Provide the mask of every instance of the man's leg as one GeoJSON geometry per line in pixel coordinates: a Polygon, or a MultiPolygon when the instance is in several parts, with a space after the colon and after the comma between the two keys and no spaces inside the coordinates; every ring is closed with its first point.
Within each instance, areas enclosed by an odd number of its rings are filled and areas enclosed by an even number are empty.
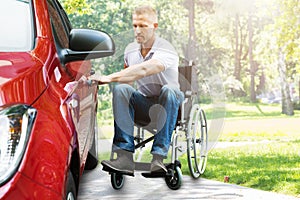
{"type": "Polygon", "coordinates": [[[113,141],[112,151],[117,154],[117,160],[105,160],[100,163],[103,165],[103,170],[110,171],[115,171],[125,173],[123,174],[133,175],[134,171],[134,164],[133,160],[134,144],[133,129],[134,123],[132,119],[134,114],[132,107],[130,104],[130,99],[135,91],[135,89],[129,85],[125,84],[119,84],[114,87],[113,94],[113,103],[114,125],[115,133],[113,141]]]}
{"type": "Polygon", "coordinates": [[[115,88],[113,95],[113,105],[114,121],[114,125],[115,133],[113,141],[113,151],[117,151],[121,149],[134,153],[134,124],[136,119],[141,120],[145,122],[150,122],[149,110],[154,103],[151,99],[147,98],[130,86],[126,84],[122,84],[115,88]]]}
{"type": "Polygon", "coordinates": [[[101,163],[108,171],[112,169],[126,174],[132,175],[134,171],[133,153],[134,151],[134,138],[133,134],[134,130],[134,116],[135,110],[141,111],[142,114],[148,113],[146,108],[150,107],[146,98],[129,85],[125,84],[116,85],[113,92],[113,105],[114,121],[114,125],[115,133],[113,141],[112,151],[117,153],[117,159],[112,161],[102,161],[101,163]]]}
{"type": "Polygon", "coordinates": [[[155,136],[151,152],[153,154],[153,158],[151,166],[151,172],[162,170],[167,171],[163,163],[163,159],[167,157],[168,152],[172,136],[172,134],[176,124],[179,107],[183,100],[184,96],[182,92],[178,89],[174,89],[167,86],[164,86],[161,90],[160,95],[158,99],[158,103],[163,107],[158,114],[157,127],[158,132],[155,136]]]}

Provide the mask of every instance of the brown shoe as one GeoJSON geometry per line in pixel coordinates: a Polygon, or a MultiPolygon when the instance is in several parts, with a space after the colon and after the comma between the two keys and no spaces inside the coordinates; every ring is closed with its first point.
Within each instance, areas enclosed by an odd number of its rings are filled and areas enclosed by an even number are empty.
{"type": "Polygon", "coordinates": [[[130,152],[124,152],[116,154],[118,155],[116,160],[104,160],[100,163],[103,165],[103,169],[104,171],[121,173],[126,175],[130,175],[132,176],[134,175],[134,171],[135,165],[133,161],[133,154],[130,152]]]}

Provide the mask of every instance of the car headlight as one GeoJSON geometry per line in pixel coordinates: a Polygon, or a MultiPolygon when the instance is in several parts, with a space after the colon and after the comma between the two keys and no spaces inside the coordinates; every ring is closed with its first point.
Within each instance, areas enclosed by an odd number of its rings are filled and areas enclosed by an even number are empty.
{"type": "Polygon", "coordinates": [[[4,184],[7,181],[14,175],[18,168],[23,157],[28,141],[31,131],[36,115],[37,111],[33,108],[25,105],[16,105],[0,110],[0,185],[4,184]]]}

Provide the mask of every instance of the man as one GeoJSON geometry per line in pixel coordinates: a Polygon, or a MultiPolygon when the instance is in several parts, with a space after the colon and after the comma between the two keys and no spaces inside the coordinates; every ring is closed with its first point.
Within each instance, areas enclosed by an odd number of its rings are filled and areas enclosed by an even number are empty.
{"type": "Polygon", "coordinates": [[[157,15],[155,10],[148,6],[140,6],[134,10],[132,17],[135,37],[136,41],[127,46],[124,55],[125,69],[115,73],[105,76],[92,75],[89,79],[97,81],[101,84],[116,82],[122,83],[115,86],[113,93],[113,102],[114,124],[115,133],[114,137],[112,150],[117,153],[117,159],[112,161],[105,160],[101,162],[105,169],[109,169],[133,176],[134,170],[133,154],[134,152],[134,138],[133,134],[134,128],[134,123],[139,120],[146,121],[150,123],[153,115],[149,111],[155,107],[161,108],[154,114],[157,119],[157,132],[154,137],[151,153],[153,157],[151,164],[151,172],[162,171],[166,172],[167,170],[163,162],[167,155],[171,140],[172,134],[176,123],[179,106],[183,100],[183,93],[179,90],[178,75],[178,67],[179,59],[177,54],[171,44],[165,40],[156,36],[155,32],[158,28],[157,15]],[[137,90],[130,85],[136,80],[137,90]]]}

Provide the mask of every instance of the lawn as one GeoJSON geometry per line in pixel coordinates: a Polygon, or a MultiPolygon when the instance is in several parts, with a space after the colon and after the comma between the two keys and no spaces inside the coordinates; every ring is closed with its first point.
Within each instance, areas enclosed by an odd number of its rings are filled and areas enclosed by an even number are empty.
{"type": "MultiPolygon", "coordinates": [[[[236,103],[226,104],[226,116],[222,133],[217,142],[229,142],[229,147],[225,148],[215,148],[210,151],[206,170],[203,176],[205,178],[223,181],[225,176],[229,176],[231,183],[253,188],[281,193],[300,197],[300,135],[299,130],[300,118],[299,111],[295,111],[295,116],[290,117],[281,114],[280,105],[267,105],[236,103]],[[239,143],[249,142],[241,146],[230,145],[230,142],[239,143]]],[[[183,156],[183,173],[188,175],[188,169],[185,158],[183,156]]],[[[210,114],[208,110],[208,117],[210,114]]]]}
{"type": "MultiPolygon", "coordinates": [[[[228,102],[221,106],[210,104],[203,104],[202,106],[203,108],[206,112],[209,119],[213,116],[219,113],[217,108],[222,111],[225,111],[225,115],[227,119],[252,119],[273,118],[289,118],[285,115],[281,114],[281,105],[279,104],[272,104],[250,103],[236,102],[228,103],[228,102]]],[[[295,110],[295,115],[291,117],[290,118],[300,117],[300,112],[299,110],[295,110]]]]}
{"type": "MultiPolygon", "coordinates": [[[[300,197],[300,162],[299,158],[300,140],[296,141],[284,142],[270,142],[258,145],[247,145],[243,146],[218,149],[213,149],[209,154],[206,170],[202,177],[215,180],[222,181],[224,180],[224,176],[230,176],[230,183],[231,183],[253,188],[281,193],[300,197]]],[[[185,156],[182,160],[182,169],[184,174],[189,174],[185,156]]]]}

